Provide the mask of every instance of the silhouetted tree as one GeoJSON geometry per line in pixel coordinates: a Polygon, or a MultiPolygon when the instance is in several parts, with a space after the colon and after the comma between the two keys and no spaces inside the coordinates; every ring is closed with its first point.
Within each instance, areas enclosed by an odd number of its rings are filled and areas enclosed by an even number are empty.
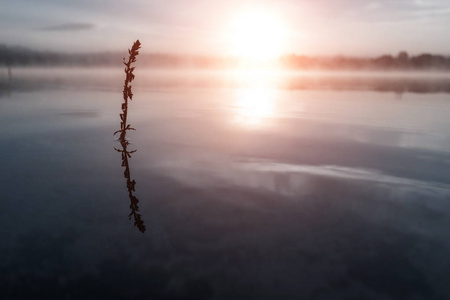
{"type": "Polygon", "coordinates": [[[397,58],[397,66],[400,68],[404,69],[408,68],[410,64],[409,63],[409,56],[407,52],[406,51],[402,51],[398,53],[397,58]]]}

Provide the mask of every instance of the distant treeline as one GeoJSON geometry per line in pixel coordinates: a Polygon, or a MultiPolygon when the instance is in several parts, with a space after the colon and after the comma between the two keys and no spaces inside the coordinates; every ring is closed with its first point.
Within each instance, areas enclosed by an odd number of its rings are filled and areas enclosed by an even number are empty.
{"type": "MultiPolygon", "coordinates": [[[[395,56],[385,55],[374,58],[359,58],[342,56],[326,57],[321,57],[297,55],[285,55],[267,64],[278,65],[288,69],[313,70],[450,70],[450,56],[436,55],[427,53],[413,56],[404,51],[395,56]]],[[[75,54],[39,51],[31,50],[27,48],[0,46],[0,65],[8,67],[29,66],[121,66],[122,59],[127,53],[110,52],[75,54]]],[[[143,54],[139,57],[141,67],[166,68],[189,68],[212,69],[223,69],[234,68],[242,64],[242,59],[234,57],[226,57],[191,55],[159,54],[143,54]]]]}
{"type": "Polygon", "coordinates": [[[450,56],[436,55],[427,53],[414,56],[410,56],[407,52],[402,51],[396,56],[388,55],[384,55],[374,58],[359,58],[340,56],[325,58],[306,56],[289,55],[280,57],[281,64],[285,67],[295,69],[318,69],[335,70],[333,69],[346,70],[450,70],[450,56]]]}
{"type": "MultiPolygon", "coordinates": [[[[8,47],[0,44],[0,66],[68,66],[122,66],[122,58],[128,55],[126,52],[79,53],[75,54],[41,51],[37,51],[20,47],[8,47]]],[[[141,67],[169,68],[231,68],[237,65],[239,60],[235,58],[214,57],[210,56],[190,55],[160,54],[159,53],[151,54],[141,53],[139,59],[139,63],[141,67]]]]}

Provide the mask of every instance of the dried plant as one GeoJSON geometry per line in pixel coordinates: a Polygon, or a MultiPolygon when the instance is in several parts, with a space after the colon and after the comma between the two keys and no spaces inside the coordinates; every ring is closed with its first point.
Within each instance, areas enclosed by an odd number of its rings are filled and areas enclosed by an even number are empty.
{"type": "Polygon", "coordinates": [[[139,231],[145,232],[146,228],[139,212],[139,208],[138,204],[139,202],[138,198],[134,195],[136,182],[135,179],[131,180],[131,175],[129,163],[129,158],[131,158],[131,154],[137,151],[137,150],[130,151],[126,150],[129,143],[125,140],[121,140],[122,149],[115,148],[115,150],[121,153],[122,157],[122,165],[125,169],[124,172],[124,176],[126,179],[128,193],[130,200],[130,206],[131,212],[129,215],[129,220],[133,215],[134,219],[134,226],[138,227],[139,231]]]}
{"type": "Polygon", "coordinates": [[[135,77],[133,73],[135,67],[132,67],[132,63],[136,63],[137,55],[139,54],[140,44],[138,39],[133,45],[131,49],[128,50],[129,56],[128,61],[123,60],[125,67],[126,78],[124,83],[123,96],[124,101],[121,106],[122,112],[120,115],[121,123],[121,129],[115,132],[114,135],[120,132],[119,140],[123,149],[113,148],[122,154],[122,167],[125,167],[124,176],[126,179],[128,193],[130,200],[130,206],[131,212],[129,215],[129,220],[133,215],[134,219],[134,226],[137,226],[141,232],[145,232],[146,228],[139,212],[138,199],[134,194],[135,190],[136,181],[131,179],[131,175],[129,163],[129,158],[131,158],[131,154],[138,150],[128,151],[127,148],[129,143],[126,139],[126,134],[127,130],[136,130],[127,124],[128,106],[128,99],[131,100],[133,96],[131,83],[135,77]]]}
{"type": "Polygon", "coordinates": [[[124,140],[126,135],[126,130],[135,130],[133,127],[132,129],[128,123],[127,125],[128,103],[129,98],[131,102],[133,96],[131,82],[135,79],[135,75],[133,73],[135,67],[132,67],[132,63],[135,63],[138,55],[141,44],[138,39],[133,45],[131,49],[128,50],[129,56],[128,62],[123,57],[123,63],[125,66],[125,70],[126,76],[124,84],[123,95],[122,112],[120,115],[121,123],[121,129],[115,132],[114,135],[120,132],[119,140],[124,140]]]}

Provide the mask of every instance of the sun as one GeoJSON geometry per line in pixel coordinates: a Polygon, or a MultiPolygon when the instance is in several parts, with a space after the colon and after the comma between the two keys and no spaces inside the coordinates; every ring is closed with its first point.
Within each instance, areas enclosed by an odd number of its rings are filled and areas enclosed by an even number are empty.
{"type": "Polygon", "coordinates": [[[285,29],[281,20],[278,16],[269,11],[257,10],[255,9],[238,14],[233,17],[230,23],[230,46],[232,54],[238,56],[248,59],[259,60],[265,60],[277,57],[282,54],[285,34],[285,29]]]}

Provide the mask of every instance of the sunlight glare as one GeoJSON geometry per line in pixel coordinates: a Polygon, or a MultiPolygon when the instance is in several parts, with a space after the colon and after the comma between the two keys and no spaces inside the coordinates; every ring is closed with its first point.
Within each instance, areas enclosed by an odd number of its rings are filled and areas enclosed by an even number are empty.
{"type": "Polygon", "coordinates": [[[247,59],[260,60],[267,60],[281,55],[284,50],[282,44],[284,40],[285,30],[281,20],[276,15],[267,11],[253,10],[236,15],[232,20],[231,25],[230,42],[233,54],[247,59]]]}
{"type": "Polygon", "coordinates": [[[236,106],[237,107],[236,122],[243,123],[249,125],[256,125],[261,123],[263,119],[268,118],[273,115],[275,106],[274,101],[274,90],[269,88],[246,88],[238,90],[236,106]]]}

